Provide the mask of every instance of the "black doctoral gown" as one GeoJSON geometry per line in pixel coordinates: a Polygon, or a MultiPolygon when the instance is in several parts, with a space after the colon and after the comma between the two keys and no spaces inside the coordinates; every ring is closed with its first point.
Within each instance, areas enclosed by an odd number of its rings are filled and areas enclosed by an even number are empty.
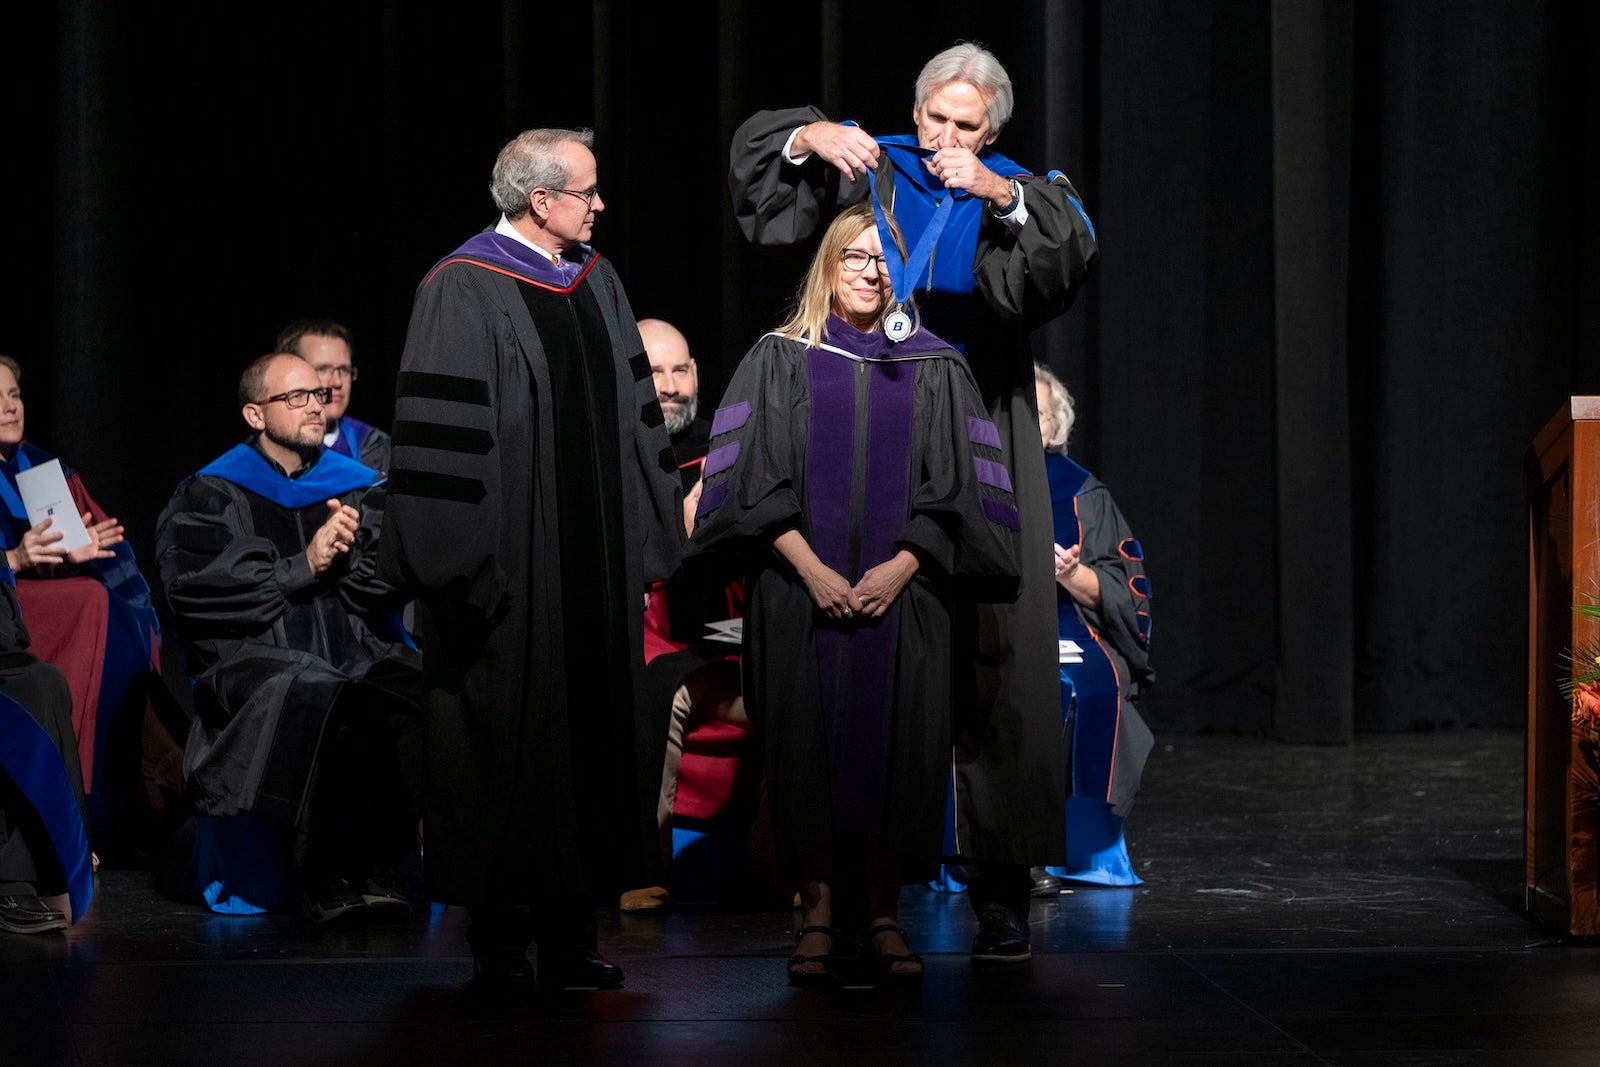
{"type": "MultiPolygon", "coordinates": [[[[690,571],[705,557],[736,555],[744,571],[746,595],[742,670],[747,713],[763,737],[774,840],[780,865],[790,879],[841,831],[876,833],[915,864],[937,864],[950,782],[951,605],[1015,595],[1015,511],[1000,440],[963,360],[939,339],[920,333],[893,349],[880,334],[864,335],[834,318],[823,348],[768,334],[752,348],[734,374],[717,415],[691,547],[690,571]],[[798,529],[822,560],[852,583],[903,548],[915,550],[925,563],[882,619],[835,623],[819,612],[799,577],[769,546],[788,529],[798,529]]],[[[928,876],[913,867],[908,881],[928,876]]]]}
{"type": "Polygon", "coordinates": [[[194,683],[195,714],[184,754],[184,779],[199,814],[229,815],[252,811],[288,825],[305,825],[319,744],[328,718],[346,685],[361,681],[382,691],[381,702],[404,715],[420,697],[420,658],[401,632],[397,610],[404,597],[375,577],[376,547],[384,515],[384,492],[374,471],[334,452],[321,452],[313,468],[292,480],[253,448],[241,444],[180,485],[158,520],[156,537],[158,570],[194,683]],[[331,497],[359,510],[361,518],[357,537],[348,554],[320,576],[313,576],[304,550],[326,520],[331,497]]]}
{"type": "MultiPolygon", "coordinates": [[[[1029,332],[1068,310],[1098,255],[1094,231],[1077,192],[1059,171],[1040,178],[987,148],[980,156],[996,172],[1022,181],[1028,221],[1017,233],[991,214],[984,201],[958,195],[931,261],[932,284],[917,283],[917,300],[925,325],[963,352],[1003,442],[1022,526],[1018,554],[1022,585],[1015,603],[979,606],[967,643],[976,647],[973,678],[976,697],[956,707],[956,858],[1025,864],[1061,863],[1060,800],[1068,787],[1058,753],[1060,735],[1050,498],[1038,428],[1029,332]]],[[[843,207],[871,194],[867,180],[848,182],[837,169],[814,156],[797,166],[782,159],[783,146],[796,127],[828,118],[814,106],[757,112],[732,137],[728,182],[738,224],[749,241],[766,246],[808,241],[843,207]]],[[[880,199],[894,211],[914,247],[935,200],[945,192],[928,188],[910,137],[878,138],[910,148],[881,154],[875,185],[880,199]]]]}
{"type": "Polygon", "coordinates": [[[385,571],[419,595],[418,636],[424,655],[427,774],[425,875],[432,899],[468,905],[545,902],[599,895],[661,876],[655,810],[663,769],[639,716],[654,712],[642,695],[644,593],[678,568],[684,541],[681,491],[644,347],[619,279],[608,262],[585,247],[574,251],[558,270],[509,238],[486,231],[438,264],[418,288],[398,378],[390,502],[383,547],[385,571]]]}

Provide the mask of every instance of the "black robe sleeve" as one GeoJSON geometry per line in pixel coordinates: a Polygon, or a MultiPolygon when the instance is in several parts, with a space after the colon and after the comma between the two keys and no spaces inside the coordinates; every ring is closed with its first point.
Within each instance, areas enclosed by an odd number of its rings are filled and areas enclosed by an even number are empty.
{"type": "Polygon", "coordinates": [[[250,636],[267,628],[286,611],[292,599],[308,596],[318,583],[303,552],[282,557],[271,540],[254,535],[245,494],[222,479],[198,475],[181,486],[158,521],[156,540],[157,562],[167,601],[191,638],[202,632],[209,637],[250,636]]]}
{"type": "Polygon", "coordinates": [[[918,376],[917,433],[926,437],[917,449],[922,467],[915,477],[910,517],[897,542],[915,548],[953,582],[951,592],[973,600],[1014,601],[1018,586],[1015,530],[997,522],[984,507],[986,499],[999,513],[1015,515],[1015,502],[1009,485],[987,484],[980,475],[980,464],[986,464],[994,482],[1003,466],[1002,449],[974,440],[973,419],[990,426],[981,395],[963,361],[953,356],[924,362],[918,376]]]}
{"type": "Polygon", "coordinates": [[[285,554],[269,539],[255,534],[246,494],[225,480],[201,475],[182,485],[158,521],[157,562],[168,602],[191,638],[247,637],[266,631],[291,605],[333,592],[353,615],[364,616],[395,608],[403,599],[398,591],[375,575],[376,547],[383,516],[382,490],[356,490],[340,498],[361,513],[360,526],[352,548],[320,575],[314,575],[303,550],[285,554]]]}
{"type": "Polygon", "coordinates": [[[1021,321],[1027,329],[1035,328],[1067,311],[1097,259],[1097,245],[1092,225],[1082,207],[1082,200],[1065,176],[1056,174],[1053,180],[1037,178],[1023,182],[1027,221],[1017,232],[987,213],[981,230],[973,269],[977,284],[991,308],[1004,319],[1021,321]]]}
{"type": "Polygon", "coordinates": [[[401,587],[442,595],[486,624],[500,613],[507,596],[507,579],[496,558],[503,520],[496,503],[502,499],[500,457],[496,451],[497,349],[515,344],[507,317],[473,267],[454,266],[441,269],[417,294],[397,379],[395,424],[387,530],[380,547],[380,568],[386,579],[401,587]]]}
{"type": "Polygon", "coordinates": [[[1156,679],[1150,664],[1151,595],[1141,546],[1107,488],[1099,484],[1077,496],[1080,531],[1080,561],[1094,570],[1099,581],[1102,603],[1098,610],[1077,605],[1084,620],[1126,663],[1130,698],[1137,699],[1156,679]]]}
{"type": "Polygon", "coordinates": [[[348,611],[355,615],[364,616],[400,609],[407,597],[404,592],[377,574],[378,550],[387,497],[382,485],[344,495],[344,502],[356,508],[361,516],[356,539],[342,561],[338,559],[328,573],[335,582],[336,592],[348,611]]]}
{"type": "Polygon", "coordinates": [[[814,155],[797,166],[783,158],[783,149],[792,131],[813,121],[829,121],[818,108],[807,107],[758,112],[737,129],[731,143],[728,182],[737,222],[747,240],[761,246],[785,246],[805,240],[832,219],[839,208],[868,196],[869,187],[864,177],[851,184],[837,169],[814,155]]]}
{"type": "Polygon", "coordinates": [[[732,454],[731,464],[705,478],[689,551],[691,565],[717,555],[737,561],[729,566],[741,571],[770,551],[771,542],[785,530],[801,528],[803,469],[796,469],[805,451],[794,446],[809,425],[810,399],[805,374],[804,345],[767,335],[757,342],[742,360],[725,390],[718,419],[733,422],[726,413],[749,411],[742,423],[712,437],[711,456],[732,454]]]}
{"type": "Polygon", "coordinates": [[[632,450],[624,474],[634,480],[633,517],[638,523],[643,585],[641,592],[679,572],[687,540],[683,527],[683,490],[672,445],[664,423],[647,354],[623,286],[608,260],[602,260],[590,276],[597,295],[605,307],[607,319],[619,336],[619,349],[634,370],[633,408],[623,414],[625,431],[631,426],[632,450]]]}

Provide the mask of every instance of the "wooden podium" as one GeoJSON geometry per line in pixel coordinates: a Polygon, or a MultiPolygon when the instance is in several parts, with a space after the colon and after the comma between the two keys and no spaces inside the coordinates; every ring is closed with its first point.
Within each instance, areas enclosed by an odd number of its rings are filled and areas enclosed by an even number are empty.
{"type": "Polygon", "coordinates": [[[1597,856],[1597,816],[1600,812],[1595,772],[1600,750],[1591,731],[1572,724],[1571,706],[1558,687],[1563,672],[1570,670],[1562,654],[1571,648],[1600,643],[1600,619],[1575,616],[1571,606],[1600,596],[1600,396],[1573,396],[1534,439],[1527,457],[1529,508],[1529,592],[1528,696],[1525,783],[1525,908],[1542,923],[1571,936],[1600,936],[1600,904],[1597,900],[1600,860],[1597,856]]]}

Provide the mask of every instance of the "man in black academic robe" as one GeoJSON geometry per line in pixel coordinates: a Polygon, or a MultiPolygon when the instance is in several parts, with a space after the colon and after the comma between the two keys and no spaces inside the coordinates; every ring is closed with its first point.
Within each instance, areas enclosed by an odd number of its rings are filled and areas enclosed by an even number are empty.
{"type": "MultiPolygon", "coordinates": [[[[410,910],[399,867],[417,838],[417,783],[401,765],[401,745],[419,729],[420,659],[398,622],[401,595],[374,575],[385,496],[376,471],[322,448],[324,388],[309,362],[282,352],[252,362],[240,384],[241,411],[255,434],[182,482],[158,520],[157,555],[161,580],[194,678],[194,719],[185,751],[185,781],[197,812],[207,817],[254,813],[300,833],[294,856],[302,869],[304,915],[316,923],[377,909],[390,915],[410,910]]],[[[229,892],[226,885],[207,894],[213,907],[229,892]]]]}
{"type": "Polygon", "coordinates": [[[968,693],[956,695],[953,755],[956,859],[983,873],[971,882],[969,898],[980,922],[971,957],[979,963],[1018,963],[1031,957],[1027,922],[1032,864],[1064,862],[1060,807],[1067,788],[1061,755],[1050,501],[1037,425],[1029,331],[1067,311],[1098,255],[1094,230],[1075,189],[1059,171],[1040,178],[991,148],[1010,115],[1011,81],[992,53],[967,43],[942,52],[927,63],[917,84],[913,134],[873,137],[853,124],[832,122],[815,106],[759,112],[739,127],[732,139],[728,180],[738,225],[751,242],[784,246],[809,239],[844,207],[875,194],[895,215],[911,247],[936,234],[927,271],[912,279],[923,323],[965,355],[1002,440],[1019,512],[1020,591],[1014,604],[979,604],[970,635],[957,641],[973,651],[968,693]]]}
{"type": "Polygon", "coordinates": [[[467,906],[476,986],[523,985],[535,978],[527,947],[536,942],[541,986],[620,986],[622,971],[598,953],[594,906],[660,866],[654,821],[662,754],[645,743],[652,709],[642,696],[645,591],[677,569],[684,543],[682,494],[635,320],[615,270],[587,244],[601,199],[588,131],[530,130],[511,141],[496,160],[492,189],[503,218],[434,266],[418,288],[398,378],[389,510],[382,547],[384,572],[418,596],[418,640],[424,654],[427,777],[425,878],[433,899],[467,906]]]}

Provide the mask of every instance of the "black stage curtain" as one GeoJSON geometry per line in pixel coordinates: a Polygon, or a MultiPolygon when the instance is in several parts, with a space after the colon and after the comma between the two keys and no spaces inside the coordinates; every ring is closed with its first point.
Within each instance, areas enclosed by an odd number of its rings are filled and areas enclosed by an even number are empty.
{"type": "Polygon", "coordinates": [[[1596,308],[1596,86],[1600,13],[1584,2],[1341,3],[1336,0],[1028,0],[989,9],[972,3],[858,4],[370,3],[206,8],[69,1],[0,6],[4,216],[0,349],[25,363],[31,438],[75,464],[148,562],[155,518],[177,481],[239,438],[236,374],[292,317],[333,316],[357,332],[355,413],[386,424],[414,287],[432,263],[494,218],[486,180],[499,145],[530,125],[594,126],[605,207],[595,242],[621,269],[637,314],[676,321],[698,354],[708,410],[746,347],[782,316],[809,252],[750,249],[734,229],[725,183],[729,135],[751,110],[812,102],[877,132],[908,129],[915,72],[931,53],[962,38],[990,45],[1014,76],[1019,105],[998,146],[1025,164],[1072,175],[1103,242],[1099,271],[1071,313],[1038,338],[1081,405],[1072,451],[1107,482],[1144,541],[1154,584],[1157,685],[1146,706],[1158,730],[1241,732],[1309,742],[1345,742],[1358,732],[1522,722],[1525,696],[1526,510],[1522,462],[1528,441],[1570,395],[1600,391],[1600,328],[1596,308]]]}

